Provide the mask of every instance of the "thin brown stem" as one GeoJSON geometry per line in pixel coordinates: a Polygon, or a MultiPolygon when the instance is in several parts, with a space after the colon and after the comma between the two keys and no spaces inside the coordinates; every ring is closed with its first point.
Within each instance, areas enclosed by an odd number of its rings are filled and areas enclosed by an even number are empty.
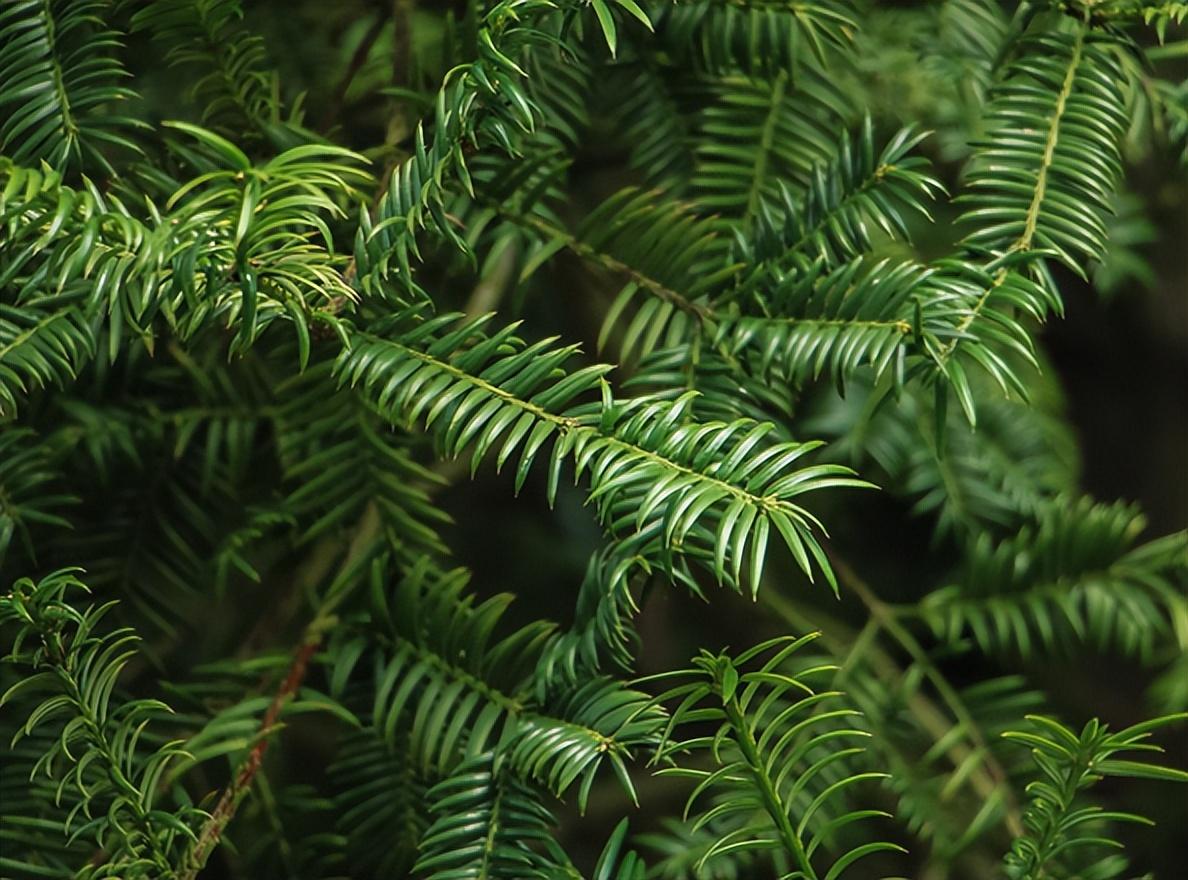
{"type": "MultiPolygon", "coordinates": [[[[295,695],[304,681],[311,661],[333,621],[332,610],[326,602],[318,609],[304,632],[300,643],[294,651],[293,658],[259,725],[256,743],[241,762],[197,836],[181,860],[177,874],[178,880],[194,880],[203,868],[252,785],[261,767],[284,707],[295,695]]],[[[380,517],[374,505],[369,503],[354,531],[353,537],[339,570],[344,572],[355,564],[360,556],[373,542],[380,529],[380,517]]]]}
{"type": "Polygon", "coordinates": [[[362,38],[349,60],[347,68],[333,92],[319,126],[320,130],[327,131],[333,127],[339,118],[347,92],[362,67],[367,60],[387,21],[383,15],[378,15],[362,38]]]}
{"type": "Polygon", "coordinates": [[[182,860],[178,875],[181,880],[193,880],[200,872],[252,784],[261,766],[282,709],[298,690],[305,677],[309,661],[320,644],[320,636],[315,640],[307,639],[298,649],[284,679],[275,694],[261,722],[257,742],[239,766],[232,781],[224,791],[197,838],[182,860]]]}
{"type": "MultiPolygon", "coordinates": [[[[391,10],[394,31],[392,56],[393,74],[393,86],[404,87],[410,83],[411,60],[412,22],[415,0],[393,0],[391,10]]],[[[411,123],[405,102],[393,99],[389,112],[385,140],[385,147],[393,148],[409,135],[411,123]]],[[[398,162],[395,156],[389,158],[379,179],[379,184],[371,204],[371,213],[374,217],[391,184],[392,176],[398,162]]],[[[358,269],[356,259],[352,254],[342,274],[348,285],[354,282],[358,269]]],[[[338,297],[329,304],[327,311],[336,315],[349,304],[347,297],[338,297]]]]}
{"type": "MultiPolygon", "coordinates": [[[[410,83],[412,63],[412,26],[414,6],[414,0],[392,0],[391,15],[394,26],[394,35],[392,57],[393,84],[403,88],[410,83]]],[[[390,114],[385,141],[387,145],[393,145],[404,140],[410,132],[410,123],[404,102],[397,101],[390,114]]]]}

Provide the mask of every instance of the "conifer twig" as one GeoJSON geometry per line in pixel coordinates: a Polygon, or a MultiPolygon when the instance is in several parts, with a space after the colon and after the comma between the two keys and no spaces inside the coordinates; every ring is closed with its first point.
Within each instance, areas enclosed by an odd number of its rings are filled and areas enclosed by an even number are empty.
{"type": "MultiPolygon", "coordinates": [[[[320,647],[326,632],[332,623],[332,616],[324,605],[319,609],[305,630],[301,642],[294,652],[293,658],[260,723],[255,744],[239,765],[198,835],[185,854],[178,869],[178,880],[195,880],[221,839],[223,832],[251,787],[261,766],[282,711],[302,685],[311,659],[320,647]]],[[[373,541],[380,528],[379,512],[374,504],[369,504],[360,519],[339,571],[344,571],[351,567],[362,553],[373,541]]]]}
{"type": "Polygon", "coordinates": [[[347,93],[356,76],[370,55],[373,48],[388,20],[381,14],[376,17],[351,56],[346,71],[336,86],[320,124],[321,131],[327,131],[336,123],[347,93]]]}

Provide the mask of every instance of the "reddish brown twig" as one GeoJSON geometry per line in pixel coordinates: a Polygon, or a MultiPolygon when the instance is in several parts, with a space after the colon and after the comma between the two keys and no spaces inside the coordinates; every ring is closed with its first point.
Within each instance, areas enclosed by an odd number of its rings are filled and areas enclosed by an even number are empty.
{"type": "MultiPolygon", "coordinates": [[[[223,792],[195,840],[181,860],[177,874],[178,880],[195,880],[220,840],[225,829],[238,810],[239,805],[250,789],[262,763],[284,707],[301,687],[311,661],[333,621],[333,605],[340,596],[326,596],[309,625],[288,669],[262,719],[257,734],[258,740],[238,767],[232,780],[223,792]]],[[[379,512],[374,504],[368,504],[359,521],[340,568],[343,572],[351,568],[371,547],[381,529],[379,512]]],[[[325,569],[316,568],[321,575],[325,569]]]]}
{"type": "Polygon", "coordinates": [[[287,672],[264,715],[259,729],[258,740],[239,767],[233,780],[224,791],[179,868],[178,876],[183,880],[193,880],[201,870],[220,839],[223,831],[237,811],[239,804],[250,789],[253,781],[261,766],[271,740],[271,734],[285,705],[295,694],[304,680],[310,660],[321,644],[322,636],[316,633],[306,640],[297,651],[287,672]]]}
{"type": "Polygon", "coordinates": [[[375,44],[388,20],[381,13],[372,23],[353,53],[343,76],[335,88],[319,126],[320,131],[327,131],[336,124],[348,91],[358,73],[370,55],[375,44]]]}

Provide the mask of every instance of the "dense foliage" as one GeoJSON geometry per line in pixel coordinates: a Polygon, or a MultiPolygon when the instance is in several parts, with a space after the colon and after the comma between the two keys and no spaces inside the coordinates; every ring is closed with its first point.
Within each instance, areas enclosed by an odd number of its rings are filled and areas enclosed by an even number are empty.
{"type": "Polygon", "coordinates": [[[1146,819],[1127,786],[1188,781],[1188,773],[1147,754],[1183,735],[1188,706],[1188,534],[1151,535],[1137,506],[1082,494],[1075,437],[1038,334],[1070,283],[1108,295],[1152,281],[1140,246],[1158,233],[1122,180],[1128,164],[1188,164],[1185,4],[1122,0],[950,0],[885,8],[866,0],[491,0],[242,4],[232,0],[2,0],[0,19],[0,627],[3,634],[0,876],[17,878],[376,877],[634,880],[884,877],[1106,880],[1134,875],[1121,846],[1146,819]],[[1038,661],[1104,655],[1129,663],[1151,721],[1058,716],[1030,672],[1038,661]],[[518,549],[524,578],[500,570],[460,538],[504,525],[458,488],[470,476],[520,497],[514,509],[555,508],[553,526],[518,549]]]}

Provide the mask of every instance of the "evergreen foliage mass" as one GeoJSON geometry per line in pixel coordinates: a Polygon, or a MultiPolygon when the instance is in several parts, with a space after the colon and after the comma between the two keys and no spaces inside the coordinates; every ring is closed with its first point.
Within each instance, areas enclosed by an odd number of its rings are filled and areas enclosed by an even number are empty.
{"type": "Polygon", "coordinates": [[[16,878],[374,877],[633,880],[914,877],[1097,880],[1135,875],[1122,846],[1148,818],[1116,779],[1185,783],[1188,773],[1154,757],[1188,720],[1188,535],[1152,535],[1136,505],[1090,498],[1081,490],[1076,441],[1039,333],[1073,287],[1116,297],[1155,278],[1141,250],[1160,235],[1124,178],[1142,160],[1183,168],[1188,152],[1184,4],[1125,0],[948,0],[891,7],[863,0],[487,0],[242,4],[236,0],[2,0],[0,26],[0,622],[6,661],[0,674],[0,876],[16,878]],[[513,510],[556,506],[562,546],[537,538],[525,583],[458,546],[467,475],[520,497],[513,510]],[[1130,664],[1153,720],[1066,718],[1043,691],[1036,664],[1104,654],[1130,664]],[[686,615],[688,593],[715,608],[686,615]]]}

